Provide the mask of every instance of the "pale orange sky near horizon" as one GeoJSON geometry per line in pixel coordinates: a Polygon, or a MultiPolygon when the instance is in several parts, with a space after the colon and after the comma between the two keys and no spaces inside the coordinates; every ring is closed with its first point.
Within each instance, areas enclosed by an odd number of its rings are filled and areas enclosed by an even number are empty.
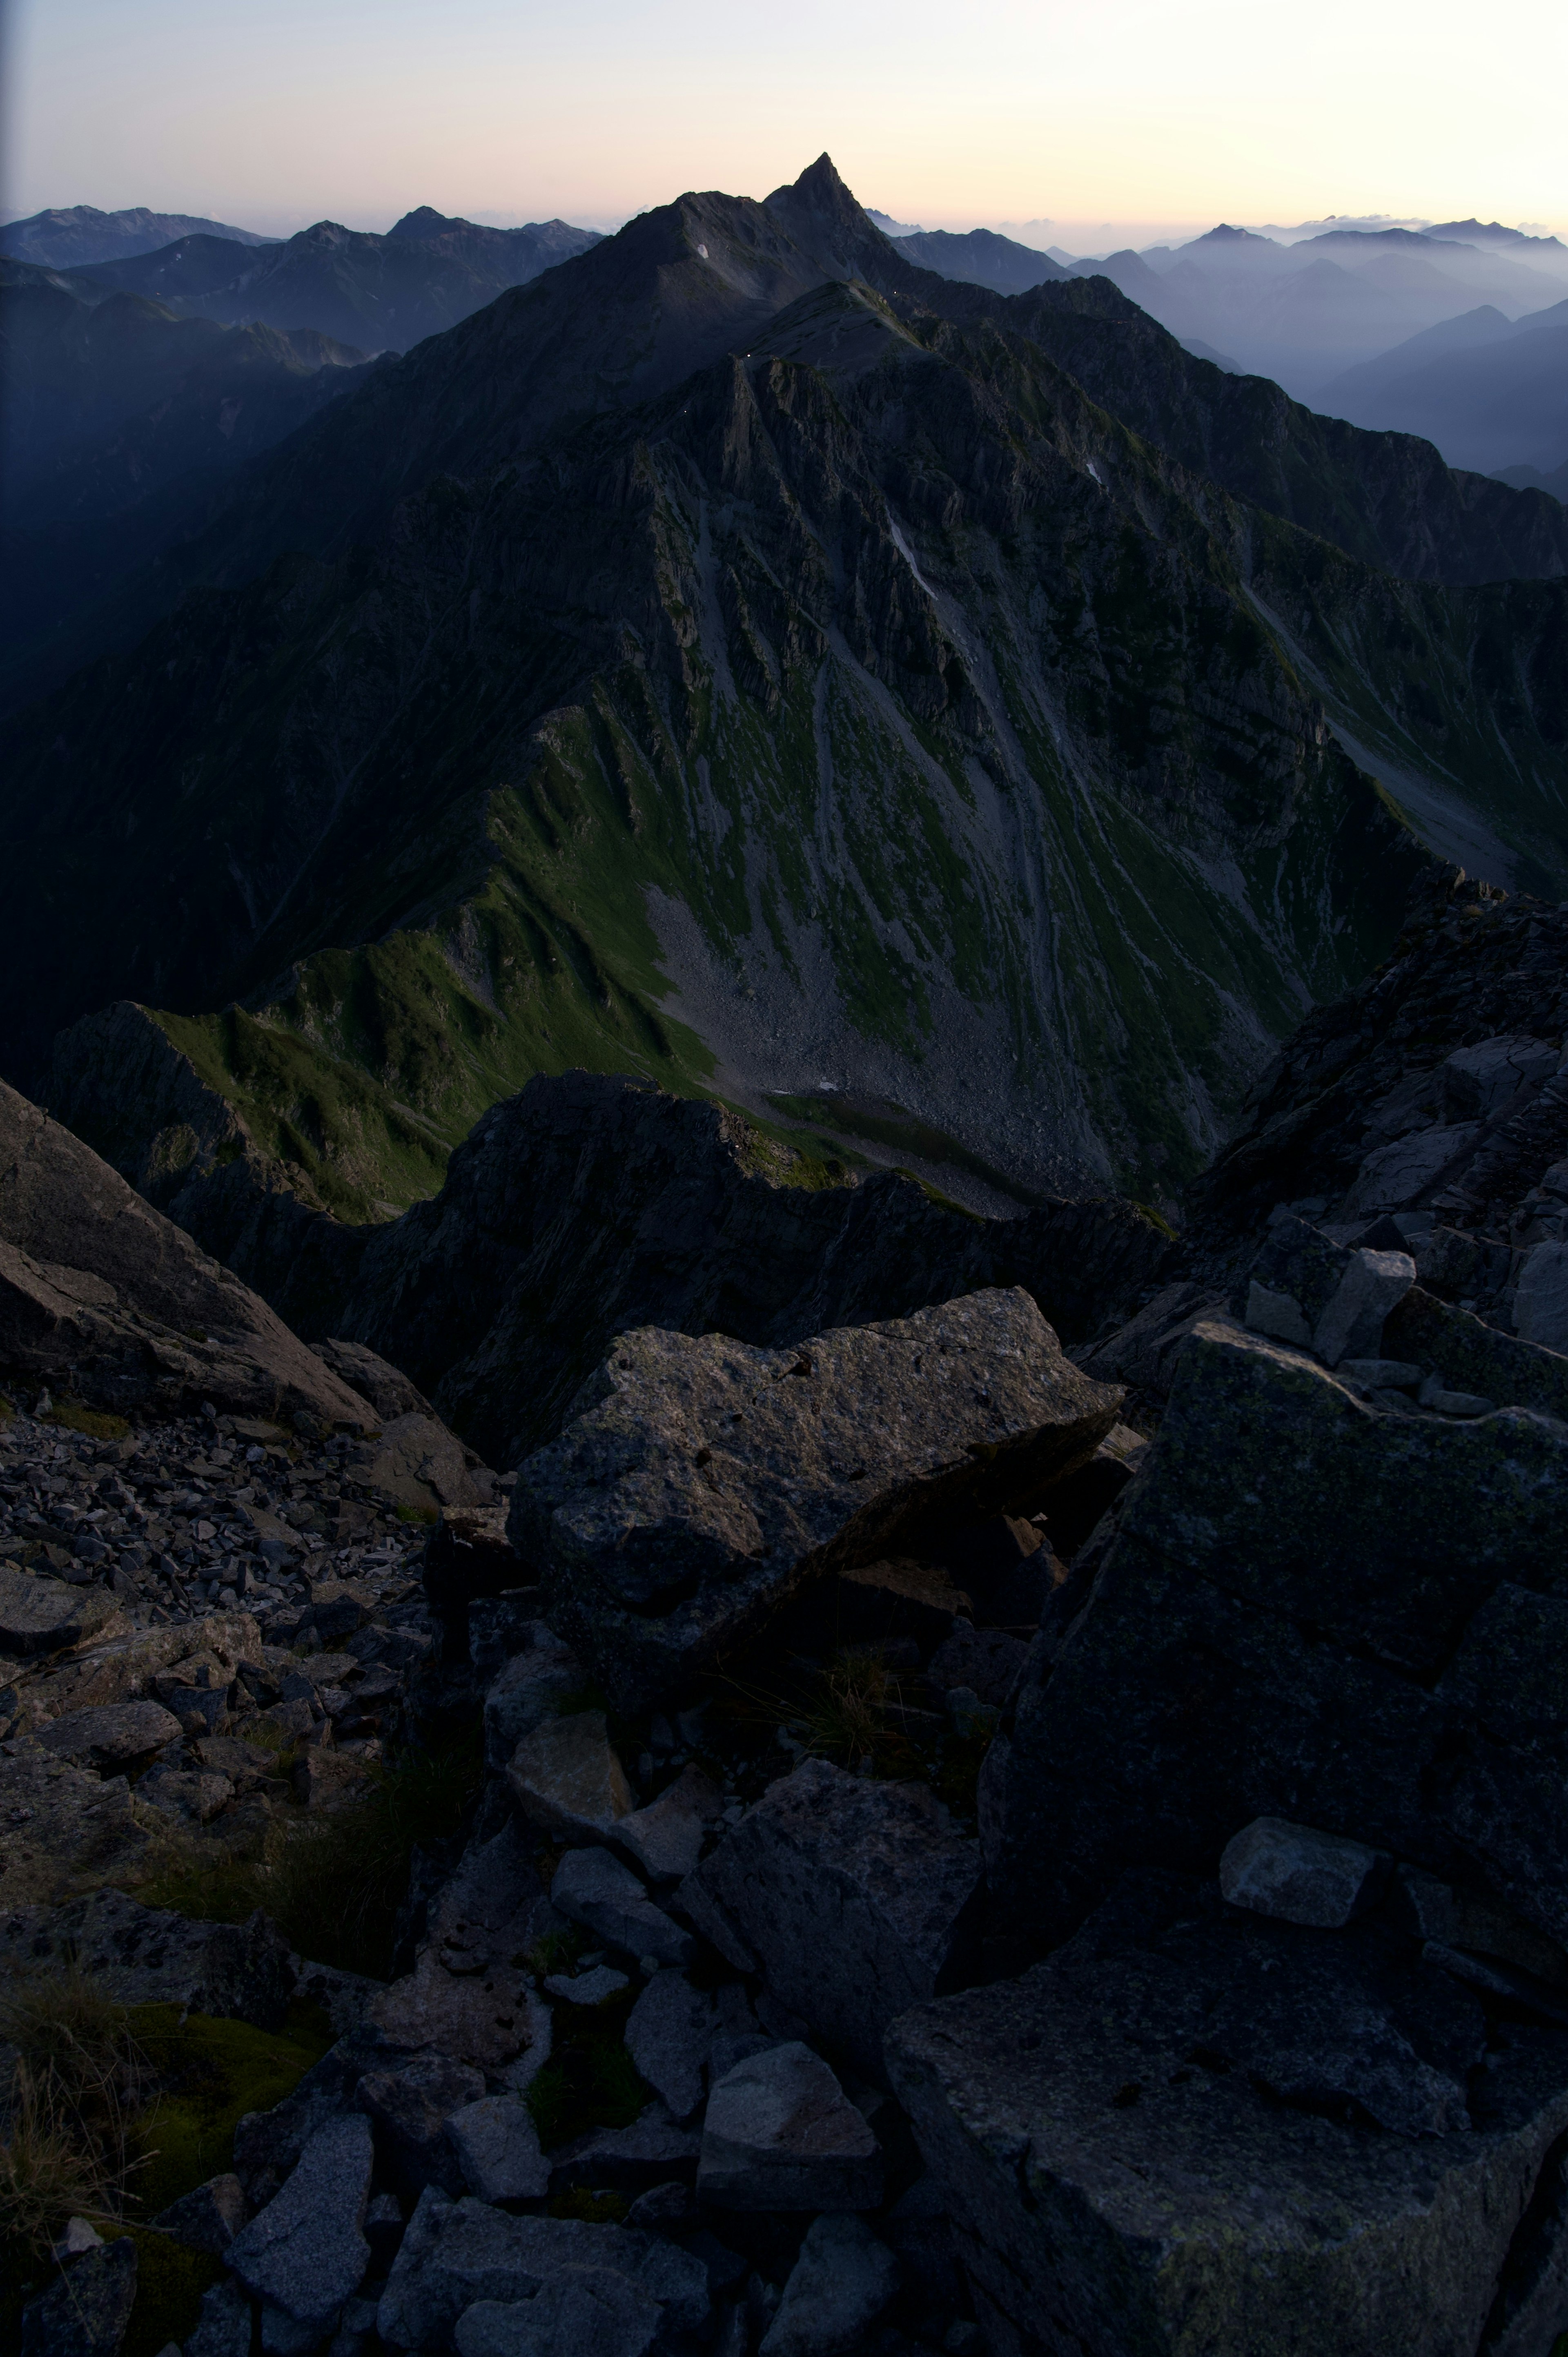
{"type": "Polygon", "coordinates": [[[74,202],[199,213],[275,235],[325,217],[378,229],[417,203],[497,222],[560,216],[606,228],[695,186],[762,197],[827,148],[862,201],[929,228],[1033,222],[1032,241],[1090,253],[1230,221],[1289,223],[1330,213],[1523,221],[1568,235],[1568,142],[1561,134],[1568,8],[1526,0],[1504,19],[1496,54],[1484,54],[1457,0],[1326,0],[1310,19],[1250,0],[1104,0],[1095,8],[1007,0],[939,8],[927,0],[799,0],[787,16],[742,17],[709,0],[609,0],[566,14],[494,0],[13,0],[7,26],[5,217],[74,202]]]}

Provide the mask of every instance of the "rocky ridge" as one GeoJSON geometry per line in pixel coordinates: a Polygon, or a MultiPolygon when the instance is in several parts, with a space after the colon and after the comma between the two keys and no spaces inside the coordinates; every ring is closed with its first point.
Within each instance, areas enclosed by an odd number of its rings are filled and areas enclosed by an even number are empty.
{"type": "MultiPolygon", "coordinates": [[[[551,1388],[550,1435],[498,1480],[449,1446],[469,1491],[443,1499],[413,1595],[403,1560],[356,1629],[404,1679],[379,1732],[389,1748],[466,1702],[481,1722],[485,1775],[457,1843],[415,1873],[392,1978],[314,1975],[265,1925],[180,1928],[119,1890],[16,1908],[9,1952],[32,1963],[68,1935],[115,1985],[270,2019],[299,1986],[336,2011],[337,2041],[282,2104],[240,2123],[227,2170],[156,2222],[219,2257],[182,2357],[240,2350],[628,2357],[1014,2357],[1211,2350],[1240,2357],[1547,2357],[1568,2323],[1568,1874],[1562,1851],[1568,1344],[1554,1317],[1567,952],[1557,910],[1479,892],[1452,874],[1413,916],[1386,969],[1292,1039],[1251,1122],[1155,1255],[1104,1212],[1034,1232],[1066,1255],[1123,1236],[1128,1253],[1066,1352],[1035,1299],[930,1257],[907,1281],[952,1290],[770,1344],[729,1336],[682,1257],[677,1137],[710,1206],[716,1115],[596,1082],[536,1089],[488,1142],[498,1188],[512,1145],[521,1205],[548,1168],[528,1126],[559,1101],[567,1168],[630,1136],[624,1194],[673,1238],[667,1282],[702,1332],[613,1326],[584,1381],[551,1388]]],[[[81,1822],[151,1814],[163,1770],[200,1781],[210,1690],[182,1651],[116,1705],[82,1699],[120,1645],[172,1641],[164,1623],[111,1637],[81,1614],[82,1546],[29,1599],[68,1614],[18,1668],[8,1768],[80,1781],[81,1822]],[[191,1751],[145,1765],[157,1713],[191,1751]]],[[[353,1680],[311,1682],[352,1578],[258,1598],[183,1624],[241,1738],[291,1638],[321,1717],[298,1728],[305,1817],[332,1804],[315,1759],[355,1744],[353,1680]]],[[[428,1414],[408,1374],[348,1339],[319,1346],[391,1434],[428,1414]]],[[[63,2282],[124,2331],[133,2270],[81,2222],[62,2244],[63,2282]]],[[[802,1231],[881,1188],[748,1192],[733,1163],[724,1189],[802,1231]]],[[[305,1446],[288,1487],[328,1490],[376,1440],[362,1427],[305,1446]]],[[[450,1284],[466,1259],[457,1188],[427,1237],[450,1284]]],[[[16,1422],[36,1512],[51,1498],[37,1417],[16,1422]]],[[[611,1238],[608,1302],[650,1279],[611,1238]]],[[[240,1468],[209,1418],[198,1480],[240,1468]]],[[[553,1247],[571,1258],[594,1215],[591,1187],[553,1247]]],[[[43,2350],[59,2299],[44,2290],[27,2327],[43,2350]]],[[[781,1247],[773,1308],[805,1297],[781,1247]]]]}

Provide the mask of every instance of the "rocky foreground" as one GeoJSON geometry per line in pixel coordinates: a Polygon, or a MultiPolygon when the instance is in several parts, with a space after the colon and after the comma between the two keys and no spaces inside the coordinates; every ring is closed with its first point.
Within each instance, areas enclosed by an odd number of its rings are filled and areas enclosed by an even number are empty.
{"type": "MultiPolygon", "coordinates": [[[[1549,2357],[1568,2319],[1568,1335],[1555,1323],[1568,1241],[1567,920],[1455,890],[1368,990],[1313,1020],[1165,1261],[1068,1350],[1023,1284],[935,1285],[927,1307],[761,1340],[644,1323],[615,1333],[550,1437],[503,1475],[477,1463],[392,1366],[358,1344],[288,1345],[354,1394],[348,1412],[284,1399],[262,1305],[231,1320],[225,1397],[195,1398],[154,1340],[132,1349],[140,1280],[42,1323],[40,1254],[8,1284],[17,1412],[6,1428],[1,1948],[24,1978],[79,1962],[112,1996],[274,2029],[307,1999],[333,2041],[281,2100],[240,2120],[229,2149],[133,2236],[78,2217],[20,2327],[29,2352],[135,2350],[147,2232],[200,2258],[207,2284],[177,2324],[184,2357],[457,2352],[457,2357],[1036,2356],[1549,2357]],[[262,1907],[242,1923],[199,1923],[140,1897],[171,1839],[216,1862],[260,1833],[279,1858],[400,1757],[468,1722],[483,1760],[457,1837],[415,1857],[388,1974],[352,1974],[295,1952],[262,1907]],[[113,1381],[129,1430],[91,1436],[57,1418],[113,1381]],[[252,1416],[264,1346],[276,1421],[252,1416]]],[[[123,1211],[113,1174],[59,1132],[51,1147],[123,1211]]]]}

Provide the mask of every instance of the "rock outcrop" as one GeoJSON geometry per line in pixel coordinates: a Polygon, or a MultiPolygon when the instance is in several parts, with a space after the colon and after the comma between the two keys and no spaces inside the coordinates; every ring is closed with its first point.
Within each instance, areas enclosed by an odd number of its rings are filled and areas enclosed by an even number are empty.
{"type": "Polygon", "coordinates": [[[509,1527],[519,1557],[537,1569],[550,1621],[582,1654],[624,1709],[664,1695],[739,1644],[807,1579],[897,1553],[904,1532],[929,1534],[1039,1503],[1051,1486],[1087,1460],[1114,1424],[1121,1394],[1086,1380],[1066,1359],[1031,1298],[1021,1291],[977,1293],[897,1322],[830,1330],[784,1351],[757,1351],[716,1336],[695,1340],[650,1329],[620,1336],[563,1437],[520,1466],[509,1527]]]}
{"type": "Polygon", "coordinates": [[[144,1405],[178,1413],[209,1401],[226,1412],[269,1419],[306,1415],[328,1426],[367,1429],[378,1421],[369,1404],[300,1343],[268,1306],[146,1202],[79,1139],[8,1088],[0,1088],[0,1371],[73,1388],[117,1409],[144,1405]]]}

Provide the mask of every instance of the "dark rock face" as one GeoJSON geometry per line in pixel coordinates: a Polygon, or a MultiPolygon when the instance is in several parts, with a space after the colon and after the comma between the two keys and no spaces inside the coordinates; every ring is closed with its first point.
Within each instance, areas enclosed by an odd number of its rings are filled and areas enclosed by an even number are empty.
{"type": "Polygon", "coordinates": [[[1568,1608],[1568,1437],[1555,1421],[1511,1408],[1461,1425],[1370,1408],[1305,1356],[1226,1326],[1199,1327],[1182,1353],[1164,1426],[1122,1513],[1121,1535],[1065,1635],[1038,1638],[1016,1696],[1011,1732],[993,1748],[984,1770],[991,1893],[1011,1927],[1049,1943],[1061,1938],[1127,1867],[1148,1864],[1212,1874],[1226,1843],[1256,1816],[1278,1816],[1380,1846],[1448,1878],[1478,1882],[1559,1941],[1568,1935],[1568,1899],[1553,1791],[1563,1736],[1543,1729],[1528,1747],[1508,1741],[1491,1717],[1508,1709],[1520,1611],[1552,1630],[1568,1608]]]}
{"type": "Polygon", "coordinates": [[[171,1911],[147,1908],[122,1891],[105,1889],[57,1908],[26,1907],[0,1915],[0,1953],[14,1969],[46,1964],[53,1954],[68,1949],[117,2002],[127,2005],[170,2004],[274,2030],[282,2026],[295,1985],[287,1944],[270,1920],[258,1911],[243,1925],[193,1922],[171,1911]]]}
{"type": "Polygon", "coordinates": [[[74,2261],[50,2289],[28,2304],[22,2316],[20,2357],[118,2357],[136,2292],[137,2248],[130,2237],[119,2237],[99,2249],[89,2250],[74,2261]]]}
{"type": "Polygon", "coordinates": [[[832,1330],[784,1351],[756,1351],[716,1336],[695,1340],[650,1329],[620,1336],[564,1436],[520,1467],[509,1528],[520,1556],[538,1567],[548,1616],[627,1708],[662,1694],[736,1644],[810,1577],[896,1551],[900,1530],[979,1517],[1028,1502],[1089,1457],[1112,1426],[1121,1395],[1078,1374],[1025,1292],[978,1292],[902,1321],[832,1330]]]}
{"type": "Polygon", "coordinates": [[[948,1998],[904,2016],[886,2040],[891,2077],[952,2203],[955,2224],[995,2346],[1016,2352],[1069,2346],[1090,2357],[1193,2351],[1230,2357],[1287,2350],[1310,2357],[1470,2357],[1479,2348],[1544,2352],[1561,2321],[1549,2296],[1536,2314],[1537,2339],[1506,2337],[1507,2311],[1540,2256],[1531,2199],[1568,2125],[1568,2037],[1562,2029],[1487,2020],[1473,1991],[1378,1927],[1324,1933],[1233,1914],[1210,1885],[1148,1873],[1133,1877],[1068,1945],[1020,1979],[948,1998]]]}
{"type": "Polygon", "coordinates": [[[880,2078],[883,2033],[896,2014],[963,1978],[973,1964],[980,1896],[979,1845],[961,1837],[927,1786],[891,1785],[848,1775],[823,1760],[811,1760],[775,1785],[697,1871],[705,1896],[725,1913],[761,1964],[769,1993],[861,2071],[880,2078]]]}
{"type": "Polygon", "coordinates": [[[506,1466],[554,1435],[575,1395],[618,1333],[650,1324],[688,1335],[717,1330],[756,1346],[783,1345],[825,1328],[898,1316],[983,1286],[1022,1285],[1069,1341],[1094,1329],[1146,1286],[1169,1250],[1169,1237],[1134,1207],[1115,1198],[1047,1202],[1015,1221],[981,1221],[932,1201],[916,1183],[890,1173],[824,1189],[791,1184],[792,1160],[725,1110],[623,1079],[575,1072],[537,1080],[485,1115],[452,1157],[442,1192],[384,1228],[345,1228],[284,1195],[228,1187],[229,1171],[168,1200],[172,1214],[252,1279],[303,1334],[331,1329],[391,1356],[492,1463],[506,1466]]]}
{"type": "Polygon", "coordinates": [[[141,1198],[89,1148],[11,1089],[0,1086],[0,1368],[80,1386],[117,1407],[144,1405],[177,1409],[209,1400],[227,1410],[263,1417],[306,1412],[328,1423],[360,1428],[374,1421],[365,1401],[304,1348],[270,1308],[141,1198]]]}

